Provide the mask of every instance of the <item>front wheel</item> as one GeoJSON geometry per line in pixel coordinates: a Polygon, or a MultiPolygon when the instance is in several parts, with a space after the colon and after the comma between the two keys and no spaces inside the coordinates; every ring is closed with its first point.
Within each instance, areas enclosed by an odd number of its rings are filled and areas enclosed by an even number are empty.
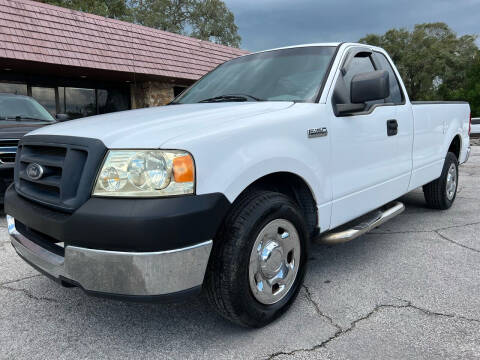
{"type": "Polygon", "coordinates": [[[451,207],[455,199],[458,186],[458,160],[455,154],[449,152],[447,154],[441,176],[437,179],[423,186],[424,196],[428,206],[435,209],[445,210],[451,207]]]}
{"type": "Polygon", "coordinates": [[[214,244],[206,277],[206,288],[209,301],[223,317],[241,325],[251,327],[261,327],[271,322],[285,312],[297,296],[305,274],[308,238],[306,226],[299,208],[292,200],[283,194],[266,191],[259,191],[245,195],[237,202],[225,221],[221,231],[214,244]]]}

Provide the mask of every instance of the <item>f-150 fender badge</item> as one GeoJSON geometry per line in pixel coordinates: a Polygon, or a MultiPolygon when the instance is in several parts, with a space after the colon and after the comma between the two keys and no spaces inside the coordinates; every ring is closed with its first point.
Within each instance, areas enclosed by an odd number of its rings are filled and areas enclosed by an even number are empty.
{"type": "Polygon", "coordinates": [[[328,135],[328,131],[326,127],[322,127],[324,128],[320,128],[310,129],[308,131],[308,136],[309,138],[320,137],[324,137],[328,135]]]}

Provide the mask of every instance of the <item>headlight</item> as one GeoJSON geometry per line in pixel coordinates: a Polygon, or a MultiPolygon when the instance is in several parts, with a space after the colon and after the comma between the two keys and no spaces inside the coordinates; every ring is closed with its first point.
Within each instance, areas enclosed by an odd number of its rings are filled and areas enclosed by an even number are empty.
{"type": "Polygon", "coordinates": [[[154,197],[190,194],[194,192],[195,173],[193,157],[188,153],[183,151],[145,150],[109,150],[97,178],[93,193],[94,196],[133,197],[154,197]]]}

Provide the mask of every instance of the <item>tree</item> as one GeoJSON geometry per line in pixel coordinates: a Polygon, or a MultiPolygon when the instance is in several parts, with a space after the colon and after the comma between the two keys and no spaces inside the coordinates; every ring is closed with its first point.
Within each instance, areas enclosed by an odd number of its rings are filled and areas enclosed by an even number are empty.
{"type": "Polygon", "coordinates": [[[140,24],[159,29],[172,32],[179,33],[225,45],[239,47],[242,38],[238,35],[238,28],[235,22],[234,16],[222,0],[137,0],[132,2],[135,16],[135,21],[140,24]],[[190,32],[185,31],[190,28],[190,32]]]}
{"type": "Polygon", "coordinates": [[[167,31],[186,35],[184,30],[189,19],[193,3],[193,0],[137,0],[132,2],[133,12],[134,12],[135,22],[145,26],[167,31]]]}
{"type": "Polygon", "coordinates": [[[131,10],[128,5],[126,0],[35,0],[43,3],[47,3],[80,11],[91,13],[105,17],[123,20],[127,20],[131,19],[131,10]]]}
{"type": "Polygon", "coordinates": [[[221,0],[36,0],[42,2],[112,18],[134,22],[146,26],[171,32],[190,36],[229,46],[240,47],[241,38],[238,34],[238,28],[235,22],[234,15],[221,0]]]}
{"type": "Polygon", "coordinates": [[[470,103],[472,116],[476,117],[480,117],[480,50],[477,54],[476,59],[474,63],[470,69],[467,74],[467,81],[460,98],[467,100],[470,103]]]}
{"type": "Polygon", "coordinates": [[[476,36],[472,35],[466,35],[459,37],[444,23],[426,23],[417,25],[411,33],[405,29],[392,29],[381,35],[370,34],[361,39],[360,42],[381,47],[388,51],[401,74],[410,97],[414,100],[435,100],[449,94],[443,89],[455,89],[462,88],[467,79],[467,73],[479,50],[475,44],[476,36]]]}
{"type": "Polygon", "coordinates": [[[229,45],[239,47],[242,38],[237,34],[238,28],[234,20],[234,15],[227,7],[223,1],[217,0],[206,0],[202,1],[196,1],[192,9],[190,16],[190,23],[192,27],[191,36],[204,40],[208,40],[225,45],[229,45]]]}
{"type": "Polygon", "coordinates": [[[480,51],[478,51],[476,55],[475,59],[472,64],[469,68],[466,73],[466,80],[461,88],[457,88],[451,89],[447,88],[442,85],[439,90],[446,98],[453,100],[464,100],[469,102],[471,109],[471,113],[473,117],[480,117],[480,51]]]}

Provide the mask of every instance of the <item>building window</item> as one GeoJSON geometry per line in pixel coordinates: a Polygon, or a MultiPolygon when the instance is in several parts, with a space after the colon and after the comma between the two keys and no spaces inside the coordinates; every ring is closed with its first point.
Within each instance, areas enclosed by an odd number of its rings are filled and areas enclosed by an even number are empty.
{"type": "Polygon", "coordinates": [[[27,85],[25,84],[8,83],[4,83],[0,82],[0,93],[9,93],[19,95],[27,95],[28,93],[27,85]]]}
{"type": "Polygon", "coordinates": [[[119,111],[129,110],[131,108],[130,101],[130,91],[129,87],[123,86],[116,87],[113,83],[111,87],[95,88],[95,83],[91,88],[85,87],[74,87],[56,86],[47,82],[44,87],[40,81],[34,84],[0,82],[0,93],[7,93],[21,95],[31,96],[54,116],[60,113],[68,115],[70,119],[75,119],[83,117],[119,111]]]}
{"type": "Polygon", "coordinates": [[[96,98],[95,89],[77,88],[72,88],[68,87],[64,89],[65,97],[64,95],[65,103],[64,107],[65,109],[65,113],[69,115],[70,119],[75,119],[83,117],[95,115],[97,114],[96,98]]]}
{"type": "Polygon", "coordinates": [[[187,87],[185,86],[174,86],[174,97],[176,97],[182,93],[186,88],[187,90],[187,87]]]}
{"type": "Polygon", "coordinates": [[[126,91],[122,89],[99,89],[97,97],[98,105],[98,113],[101,114],[127,110],[130,108],[130,102],[128,90],[126,91]]]}
{"type": "Polygon", "coordinates": [[[52,116],[55,116],[57,112],[56,92],[56,88],[42,87],[32,87],[31,89],[32,93],[31,94],[34,99],[42,105],[49,111],[52,116]]]}

